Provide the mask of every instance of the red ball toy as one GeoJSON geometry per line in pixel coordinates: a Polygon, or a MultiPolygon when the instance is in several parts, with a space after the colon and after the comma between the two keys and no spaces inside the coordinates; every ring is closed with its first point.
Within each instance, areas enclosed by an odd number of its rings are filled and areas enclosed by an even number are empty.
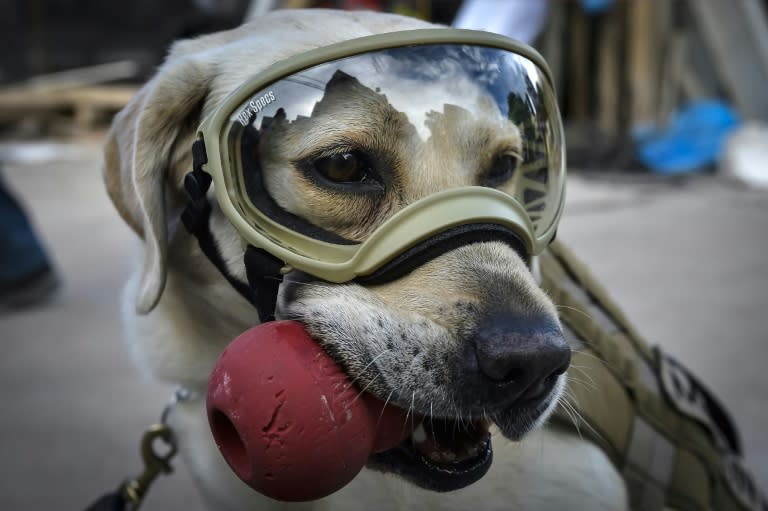
{"type": "Polygon", "coordinates": [[[246,331],[229,344],[219,359],[210,377],[207,396],[208,419],[216,443],[233,471],[246,483],[264,495],[281,501],[306,501],[324,497],[342,488],[360,472],[371,454],[395,447],[411,433],[405,410],[387,405],[353,386],[343,371],[306,332],[300,324],[292,321],[278,321],[263,324],[246,331]]]}

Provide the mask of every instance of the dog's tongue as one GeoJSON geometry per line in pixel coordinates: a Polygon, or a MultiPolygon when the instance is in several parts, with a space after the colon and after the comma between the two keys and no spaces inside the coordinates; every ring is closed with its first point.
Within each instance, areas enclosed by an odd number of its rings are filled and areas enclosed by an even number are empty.
{"type": "Polygon", "coordinates": [[[309,336],[298,322],[280,321],[263,324],[244,332],[227,347],[216,364],[209,381],[207,401],[208,417],[215,441],[229,465],[240,478],[259,492],[277,500],[294,501],[314,500],[331,494],[349,483],[364,466],[370,455],[396,446],[411,433],[411,421],[402,409],[389,405],[355,388],[341,369],[309,336]]]}

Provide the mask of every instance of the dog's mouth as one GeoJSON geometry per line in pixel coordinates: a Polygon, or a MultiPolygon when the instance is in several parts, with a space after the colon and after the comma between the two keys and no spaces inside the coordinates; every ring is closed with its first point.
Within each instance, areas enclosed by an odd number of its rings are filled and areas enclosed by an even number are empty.
{"type": "Polygon", "coordinates": [[[492,464],[492,447],[489,429],[490,423],[483,419],[457,420],[428,417],[413,420],[417,424],[412,434],[396,447],[373,455],[370,460],[369,467],[375,469],[396,474],[425,489],[441,492],[456,490],[472,484],[484,476],[492,464]]]}

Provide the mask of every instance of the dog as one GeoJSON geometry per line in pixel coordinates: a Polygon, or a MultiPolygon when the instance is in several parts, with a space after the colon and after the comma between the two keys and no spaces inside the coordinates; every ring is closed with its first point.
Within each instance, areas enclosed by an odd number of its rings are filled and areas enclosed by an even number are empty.
{"type": "MultiPolygon", "coordinates": [[[[271,509],[413,509],[628,510],[626,487],[619,473],[603,450],[573,432],[545,423],[563,394],[569,348],[564,346],[556,306],[538,285],[535,261],[529,265],[512,246],[492,241],[461,246],[432,259],[397,280],[374,285],[312,281],[287,275],[277,302],[276,317],[299,321],[362,389],[422,417],[442,443],[431,455],[438,466],[477,452],[478,438],[491,428],[495,456],[490,470],[478,481],[457,491],[437,492],[425,485],[420,473],[405,473],[385,460],[372,458],[367,468],[342,490],[317,501],[295,505],[274,501],[245,486],[226,465],[214,443],[207,422],[203,396],[213,364],[229,341],[261,321],[253,307],[222,277],[179,222],[186,203],[183,180],[192,167],[191,149],[198,124],[244,81],[276,62],[314,48],[367,35],[435,27],[429,23],[390,14],[317,10],[273,11],[236,29],[175,43],[156,74],[115,118],[104,148],[103,174],[109,196],[123,219],[143,241],[143,261],[127,284],[122,295],[124,335],[134,360],[153,378],[183,386],[198,397],[177,403],[169,417],[181,456],[189,468],[207,506],[212,510],[271,509]],[[510,370],[499,342],[522,317],[537,338],[557,347],[558,357],[539,373],[526,366],[514,368],[534,387],[523,406],[508,402],[495,384],[482,383],[479,372],[502,381],[510,370]],[[471,335],[489,337],[488,353],[468,354],[471,335]]],[[[407,176],[387,204],[387,212],[396,211],[412,200],[455,185],[449,179],[459,162],[476,157],[479,139],[517,155],[521,133],[509,123],[475,127],[457,111],[454,119],[427,119],[448,129],[460,125],[463,143],[411,150],[407,176]]],[[[274,177],[267,168],[265,176],[275,200],[282,208],[349,239],[363,239],[384,220],[381,216],[367,214],[358,202],[325,193],[302,180],[274,177]]],[[[246,281],[241,236],[213,202],[209,228],[230,275],[246,281]]],[[[277,169],[317,142],[309,126],[281,126],[278,121],[271,130],[274,142],[263,158],[277,169]]],[[[344,110],[330,98],[324,106],[343,120],[340,129],[357,130],[365,123],[376,125],[381,119],[378,107],[363,100],[347,102],[344,110]]],[[[397,138],[383,134],[381,143],[406,153],[397,138]]],[[[353,83],[341,83],[340,96],[355,95],[353,83]]]]}

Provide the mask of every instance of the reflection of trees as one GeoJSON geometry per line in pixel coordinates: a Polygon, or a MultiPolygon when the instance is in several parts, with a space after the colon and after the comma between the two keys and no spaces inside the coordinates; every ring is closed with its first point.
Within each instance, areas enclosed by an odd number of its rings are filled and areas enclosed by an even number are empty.
{"type": "Polygon", "coordinates": [[[524,175],[522,197],[526,208],[530,214],[535,227],[537,225],[546,206],[546,200],[549,178],[548,142],[551,137],[551,128],[541,92],[536,87],[528,76],[524,76],[526,92],[522,96],[510,91],[507,98],[510,120],[518,126],[522,135],[522,153],[523,161],[519,169],[524,175]]]}
{"type": "Polygon", "coordinates": [[[281,108],[282,114],[271,118],[264,117],[261,129],[269,128],[272,136],[302,138],[311,130],[318,131],[320,126],[325,126],[328,134],[338,135],[337,141],[343,142],[344,136],[354,133],[349,128],[356,126],[360,135],[387,128],[395,129],[397,133],[406,130],[412,129],[405,114],[396,110],[390,103],[386,95],[363,84],[354,76],[337,69],[324,86],[322,95],[315,103],[299,102],[295,105],[285,105],[281,108]]]}

